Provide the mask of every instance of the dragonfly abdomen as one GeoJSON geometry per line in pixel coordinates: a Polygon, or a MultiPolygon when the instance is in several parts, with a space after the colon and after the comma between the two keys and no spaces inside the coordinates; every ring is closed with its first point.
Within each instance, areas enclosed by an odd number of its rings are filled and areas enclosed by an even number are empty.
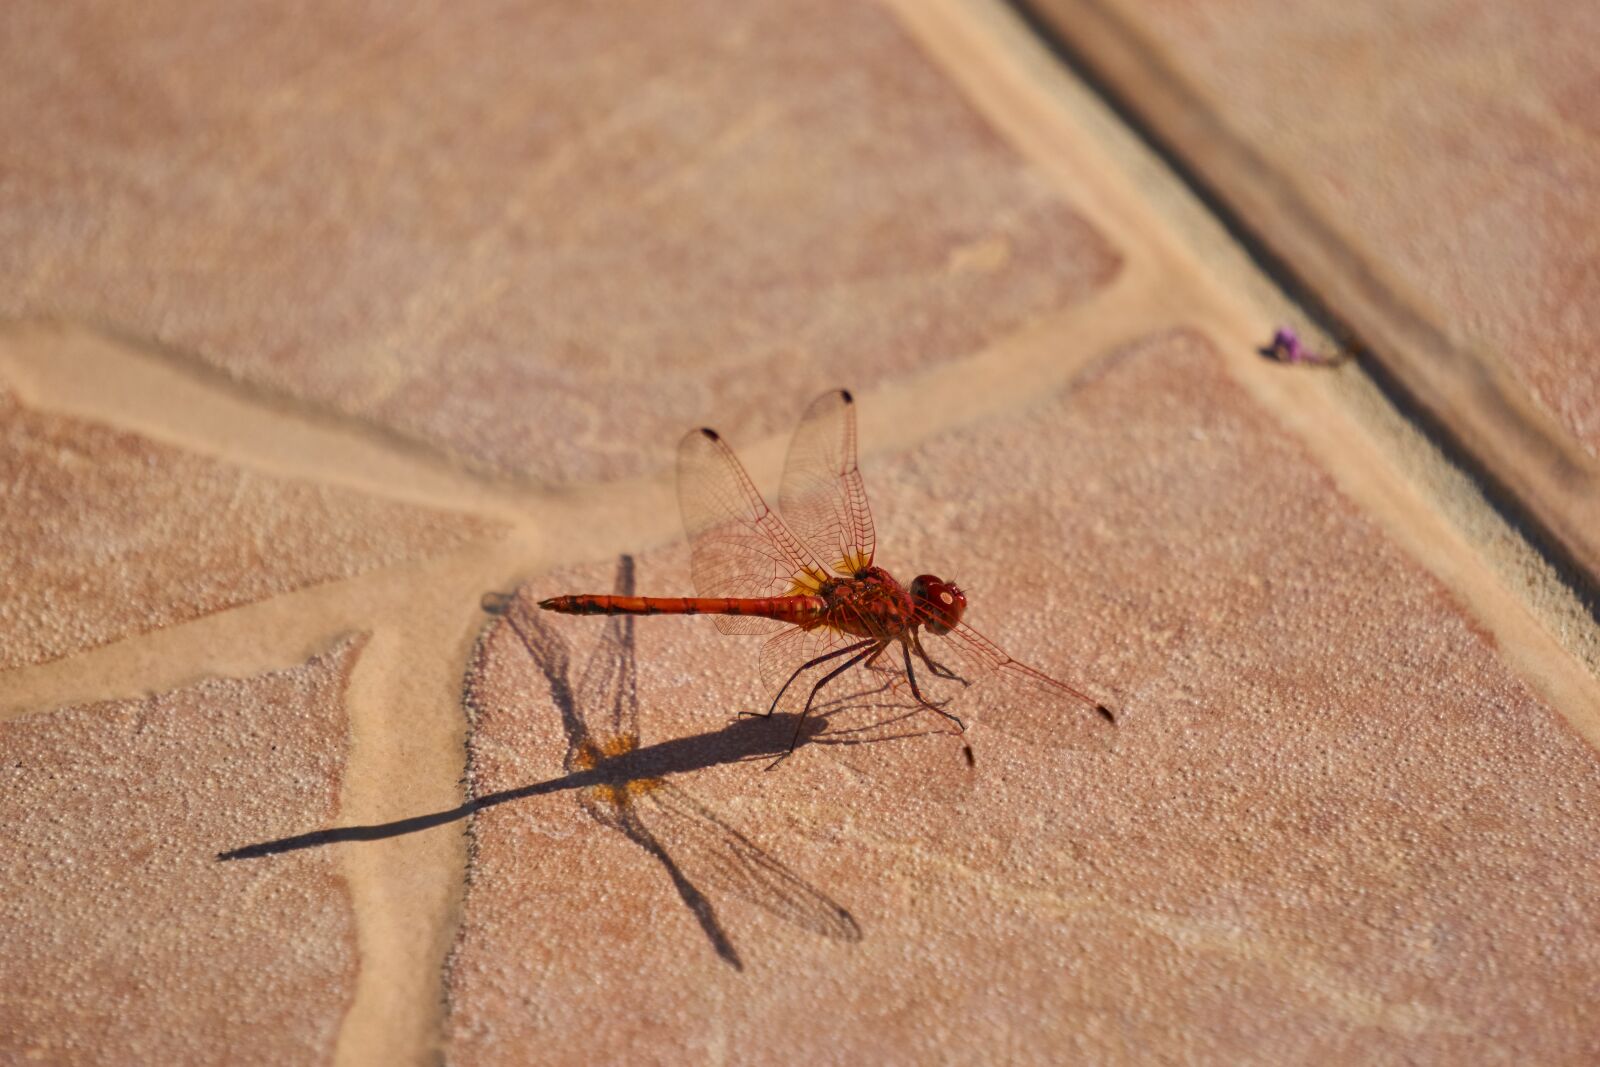
{"type": "Polygon", "coordinates": [[[820,616],[826,605],[822,597],[805,595],[763,598],[659,597],[637,597],[606,594],[569,594],[549,598],[538,603],[541,608],[561,613],[580,615],[652,615],[669,614],[684,615],[705,614],[764,617],[794,623],[808,622],[820,616]]]}

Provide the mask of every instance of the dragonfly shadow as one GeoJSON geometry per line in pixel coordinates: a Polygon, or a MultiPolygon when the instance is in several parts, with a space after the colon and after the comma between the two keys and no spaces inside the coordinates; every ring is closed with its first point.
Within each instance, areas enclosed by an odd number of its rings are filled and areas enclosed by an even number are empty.
{"type": "MultiPolygon", "coordinates": [[[[924,736],[926,731],[901,731],[897,724],[910,713],[892,704],[886,717],[840,729],[830,728],[830,718],[881,703],[886,684],[837,697],[813,711],[803,725],[794,714],[736,718],[719,729],[647,745],[640,745],[632,618],[613,617],[574,684],[568,642],[525,597],[486,597],[484,606],[501,617],[480,638],[480,653],[503,626],[513,633],[547,682],[568,743],[562,776],[471,798],[459,806],[383,823],[329,828],[250,844],[217,854],[218,861],[250,860],[338,843],[381,840],[449,824],[509,802],[560,792],[574,792],[581,809],[595,821],[624,835],[658,862],[720,958],[737,969],[744,967],[706,889],[732,893],[795,926],[838,941],[859,942],[862,932],[851,914],[674,783],[672,778],[729,763],[774,759],[788,752],[797,727],[802,727],[801,744],[858,745],[924,736]]],[[[620,592],[632,589],[632,559],[622,556],[616,581],[620,592]]],[[[477,720],[485,710],[475,705],[469,685],[468,705],[477,720]]]]}
{"type": "MultiPolygon", "coordinates": [[[[767,759],[786,751],[794,730],[796,715],[775,715],[769,719],[756,717],[734,720],[721,729],[663,742],[605,759],[590,769],[576,770],[548,780],[483,795],[455,807],[382,823],[329,828],[250,844],[216,854],[219,862],[252,859],[338,843],[383,840],[452,823],[505,803],[565,791],[599,787],[622,788],[632,782],[703,770],[720,764],[767,759]]],[[[841,744],[871,743],[892,738],[878,737],[859,741],[847,738],[819,740],[815,736],[827,728],[820,720],[814,727],[808,722],[802,743],[841,744]]]]}

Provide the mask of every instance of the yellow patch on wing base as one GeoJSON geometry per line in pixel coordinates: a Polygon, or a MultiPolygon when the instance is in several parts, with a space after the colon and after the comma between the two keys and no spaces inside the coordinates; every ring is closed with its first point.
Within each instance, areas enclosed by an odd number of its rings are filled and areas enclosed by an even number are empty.
{"type": "Polygon", "coordinates": [[[795,576],[789,590],[783,595],[792,596],[808,596],[818,594],[824,582],[830,580],[830,576],[818,569],[808,568],[795,576]]]}
{"type": "Polygon", "coordinates": [[[871,566],[871,558],[863,552],[855,551],[850,553],[834,564],[835,571],[839,573],[854,576],[871,566]]]}

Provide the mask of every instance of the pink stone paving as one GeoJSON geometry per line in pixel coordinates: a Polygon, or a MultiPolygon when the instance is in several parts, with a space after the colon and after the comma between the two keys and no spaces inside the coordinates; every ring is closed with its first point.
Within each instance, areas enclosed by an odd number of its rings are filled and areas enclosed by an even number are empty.
{"type": "Polygon", "coordinates": [[[632,3],[583,9],[551,2],[504,10],[381,5],[298,12],[268,7],[217,14],[174,3],[82,15],[43,4],[10,11],[0,53],[8,78],[0,122],[16,132],[0,149],[10,208],[0,247],[0,312],[67,315],[162,341],[245,380],[397,430],[485,467],[557,483],[637,472],[642,454],[717,407],[746,414],[730,430],[759,434],[782,428],[766,397],[811,394],[848,375],[862,389],[897,374],[963,357],[1106,284],[1119,268],[1120,255],[973,112],[885,10],[845,0],[803,6],[763,0],[737,5],[632,3]],[[626,409],[650,414],[619,428],[606,413],[626,409]]]}
{"type": "Polygon", "coordinates": [[[0,626],[7,638],[0,646],[0,669],[48,660],[299,588],[455,548],[494,529],[481,520],[381,501],[329,486],[298,483],[235,466],[93,422],[31,410],[0,388],[0,484],[7,492],[0,514],[0,626]]]}
{"type": "Polygon", "coordinates": [[[1579,448],[1600,458],[1600,360],[1593,358],[1600,310],[1600,77],[1593,57],[1600,38],[1600,7],[1549,0],[1530,2],[1426,0],[1399,8],[1373,0],[1331,5],[1305,0],[1159,0],[1155,3],[1107,5],[1155,41],[1219,114],[1339,232],[1353,234],[1363,257],[1402,278],[1453,341],[1488,351],[1565,428],[1579,448]]]}
{"type": "Polygon", "coordinates": [[[244,679],[214,679],[146,697],[58,709],[0,724],[0,820],[7,828],[0,866],[0,1060],[9,1063],[313,1063],[330,1061],[358,968],[352,903],[333,853],[305,853],[268,864],[219,864],[217,852],[333,817],[346,759],[345,682],[363,641],[349,638],[302,664],[244,679]]]}
{"type": "Polygon", "coordinates": [[[1073,84],[1009,4],[979,0],[447,5],[437,0],[312,5],[0,5],[0,332],[98,337],[73,363],[39,344],[6,349],[0,415],[0,1063],[1600,1063],[1600,755],[1594,750],[1593,618],[1517,523],[1539,524],[1582,567],[1600,445],[1597,329],[1595,15],[1553,2],[1269,7],[1256,0],[1035,0],[1040,26],[1074,10],[1096,84],[1073,84]],[[555,616],[539,598],[633,586],[639,594],[691,595],[687,547],[667,533],[674,444],[709,420],[766,481],[806,400],[841,385],[856,391],[880,564],[902,580],[932,571],[967,591],[967,622],[1013,655],[1114,707],[1119,722],[947,677],[929,685],[970,723],[965,738],[870,671],[841,677],[800,732],[787,710],[765,721],[759,638],[723,635],[705,618],[555,616]],[[1305,278],[1332,315],[1371,331],[1446,450],[1436,455],[1372,385],[1373,352],[1336,368],[1286,364],[1333,352],[1224,234],[1171,222],[1187,175],[1231,180],[1278,214],[1254,240],[1308,254],[1305,278]],[[1150,131],[1182,148],[1182,176],[1143,166],[1089,95],[1132,85],[1151,95],[1150,131]],[[1470,452],[1483,484],[1444,469],[1470,452]],[[1281,321],[1280,361],[1255,355],[1281,321]]]}

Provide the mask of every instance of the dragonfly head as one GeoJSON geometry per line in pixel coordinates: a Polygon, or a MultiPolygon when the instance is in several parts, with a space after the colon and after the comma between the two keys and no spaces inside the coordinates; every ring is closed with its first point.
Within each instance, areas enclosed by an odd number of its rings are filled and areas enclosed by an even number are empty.
{"type": "Polygon", "coordinates": [[[922,622],[932,633],[940,635],[948,633],[959,623],[967,605],[965,594],[954,583],[948,583],[933,575],[925,574],[917,577],[911,583],[910,590],[922,622]]]}

